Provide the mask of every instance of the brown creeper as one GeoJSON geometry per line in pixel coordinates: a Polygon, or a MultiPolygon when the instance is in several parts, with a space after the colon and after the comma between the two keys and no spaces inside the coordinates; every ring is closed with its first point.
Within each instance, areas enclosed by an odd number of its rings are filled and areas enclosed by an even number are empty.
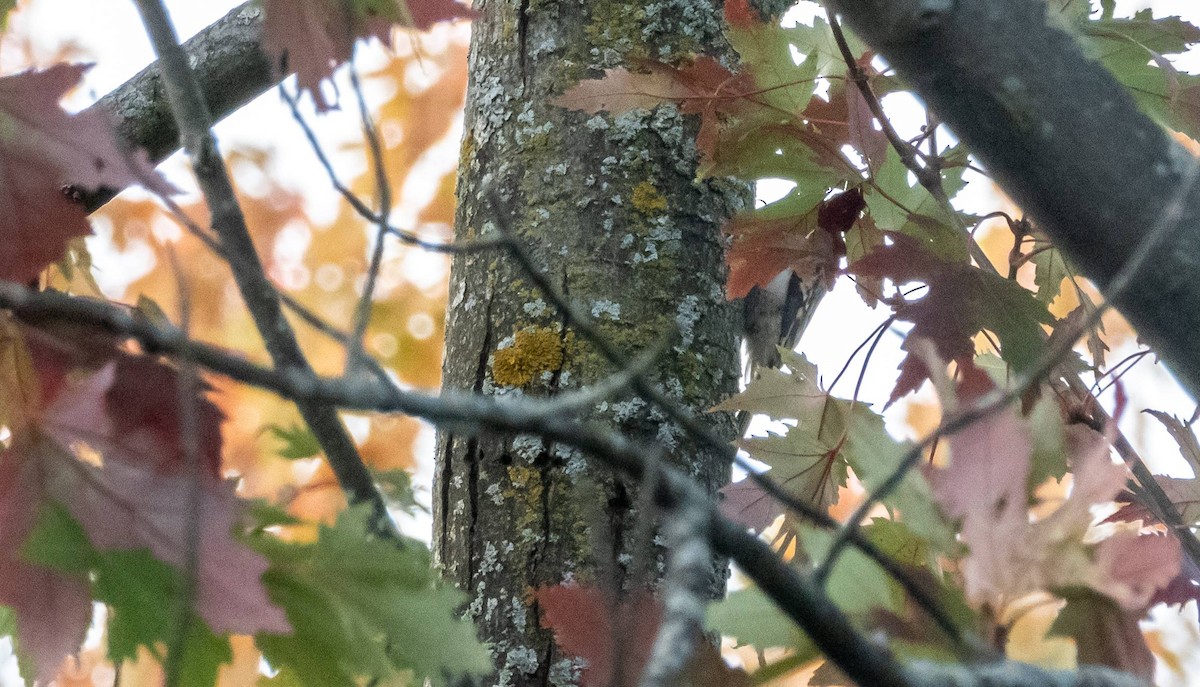
{"type": "Polygon", "coordinates": [[[755,377],[758,369],[763,367],[774,368],[780,365],[779,347],[792,348],[797,344],[811,317],[817,303],[824,294],[824,285],[818,280],[807,284],[789,268],[781,272],[764,287],[753,287],[744,300],[744,332],[751,372],[751,380],[755,377]]]}

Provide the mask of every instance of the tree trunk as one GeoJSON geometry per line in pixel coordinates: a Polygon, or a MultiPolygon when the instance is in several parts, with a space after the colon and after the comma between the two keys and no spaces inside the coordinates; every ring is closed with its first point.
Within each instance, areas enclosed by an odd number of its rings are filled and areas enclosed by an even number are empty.
{"type": "MultiPolygon", "coordinates": [[[[493,0],[476,4],[465,134],[460,165],[457,238],[464,241],[506,230],[523,245],[555,286],[597,322],[604,335],[630,357],[659,345],[665,351],[649,375],[672,396],[699,412],[736,390],[738,313],[725,299],[723,222],[749,199],[745,186],[696,179],[695,121],[670,104],[617,117],[564,111],[549,102],[577,81],[643,57],[671,61],[702,52],[725,55],[718,1],[656,3],[590,0],[531,3],[493,0]]],[[[572,680],[573,663],[560,655],[543,629],[531,590],[568,581],[627,589],[658,577],[660,565],[648,517],[639,517],[637,489],[591,467],[579,453],[527,436],[466,436],[445,429],[438,435],[434,547],[445,577],[473,596],[468,610],[495,651],[499,685],[542,685],[572,680]]],[[[600,381],[616,370],[569,323],[506,252],[457,256],[451,272],[444,387],[500,395],[547,396],[600,381]]],[[[729,464],[690,442],[673,422],[627,393],[596,405],[586,416],[664,446],[669,458],[713,492],[728,480],[729,464]]],[[[714,560],[712,590],[718,594],[725,582],[724,564],[714,560]]],[[[711,420],[723,434],[732,435],[732,418],[714,414],[711,420]]]]}

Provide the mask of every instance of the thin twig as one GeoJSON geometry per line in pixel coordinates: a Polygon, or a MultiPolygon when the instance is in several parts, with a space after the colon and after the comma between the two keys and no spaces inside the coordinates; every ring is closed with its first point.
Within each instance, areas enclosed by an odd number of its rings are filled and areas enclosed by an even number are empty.
{"type": "MultiPolygon", "coordinates": [[[[232,272],[258,330],[275,365],[281,369],[312,377],[313,372],[284,314],[278,297],[259,260],[230,179],[211,130],[212,123],[199,88],[161,0],[137,0],[137,6],[158,58],[164,86],[200,187],[212,214],[213,224],[226,251],[236,254],[246,267],[232,272]]],[[[302,402],[297,407],[321,445],[329,463],[352,502],[372,504],[372,531],[397,542],[402,541],[387,511],[386,504],[336,411],[327,405],[302,402]]]]}
{"type": "MultiPolygon", "coordinates": [[[[319,162],[326,172],[332,186],[347,202],[354,211],[366,220],[376,224],[382,219],[349,188],[342,183],[329,159],[311,127],[300,112],[297,100],[281,84],[278,89],[281,97],[289,107],[294,119],[301,128],[319,162]]],[[[506,240],[502,237],[493,237],[464,241],[441,242],[426,240],[408,231],[389,225],[388,232],[401,241],[429,251],[450,254],[464,254],[489,250],[505,246],[506,240]]]]}
{"type": "Polygon", "coordinates": [[[917,148],[900,137],[884,113],[880,102],[869,85],[869,77],[859,64],[852,52],[833,10],[827,8],[826,15],[828,23],[847,68],[847,78],[855,84],[872,114],[881,125],[883,134],[899,155],[901,160],[908,169],[914,173],[921,185],[927,188],[935,184],[940,184],[940,171],[935,167],[923,165],[920,160],[920,153],[917,148]]]}
{"type": "MultiPolygon", "coordinates": [[[[199,443],[197,400],[201,393],[195,365],[187,356],[179,356],[177,401],[179,416],[180,434],[188,479],[185,516],[182,524],[185,528],[185,551],[181,582],[176,601],[174,624],[164,665],[164,686],[177,687],[182,681],[188,638],[193,621],[193,605],[196,597],[201,553],[203,471],[199,443]]],[[[181,331],[184,336],[188,335],[191,320],[190,293],[175,253],[171,250],[170,255],[173,270],[177,277],[177,288],[181,317],[181,331]]]]}
{"type": "MultiPolygon", "coordinates": [[[[182,207],[170,197],[152,191],[181,226],[228,264],[233,271],[253,268],[253,264],[244,260],[242,256],[225,250],[218,239],[187,216],[182,207]]],[[[316,331],[340,343],[346,344],[350,340],[350,336],[327,321],[282,289],[272,284],[277,296],[283,305],[316,331]]],[[[387,376],[380,366],[374,362],[373,367],[373,374],[387,376]]]]}
{"type": "MultiPolygon", "coordinates": [[[[892,493],[921,458],[922,450],[942,436],[959,431],[1001,409],[1021,397],[1056,368],[1078,340],[1100,321],[1113,299],[1119,296],[1129,286],[1160,248],[1168,244],[1180,227],[1184,201],[1200,173],[1200,160],[1190,166],[1168,206],[1164,209],[1157,222],[1113,277],[1107,291],[1107,299],[1076,326],[1071,334],[1053,341],[1034,367],[1006,391],[999,390],[982,398],[972,407],[946,418],[929,434],[909,450],[883,483],[870,493],[845,522],[815,574],[818,581],[823,583],[828,577],[839,556],[850,542],[849,534],[858,530],[874,506],[892,493]]],[[[1185,546],[1189,546],[1186,538],[1195,539],[1189,530],[1179,528],[1164,520],[1185,546]]],[[[1149,491],[1159,486],[1151,475],[1148,482],[1141,485],[1149,491]]],[[[1175,510],[1168,497],[1159,489],[1168,507],[1175,510]]]]}
{"type": "Polygon", "coordinates": [[[352,88],[356,97],[364,138],[367,143],[371,163],[374,173],[376,190],[379,206],[376,223],[378,227],[362,293],[357,305],[347,353],[346,374],[354,374],[361,365],[360,359],[366,357],[363,349],[365,333],[370,320],[372,303],[384,254],[385,241],[389,228],[388,222],[392,209],[392,192],[385,165],[380,139],[366,101],[355,65],[352,58],[348,66],[352,88]]]}
{"type": "MultiPolygon", "coordinates": [[[[696,419],[690,410],[666,394],[643,374],[632,377],[631,386],[641,397],[654,403],[690,437],[701,445],[726,457],[746,471],[749,479],[782,504],[823,527],[836,530],[838,524],[827,516],[814,516],[818,512],[792,496],[781,486],[738,455],[737,450],[696,419]]],[[[592,319],[565,297],[534,262],[525,247],[513,237],[507,224],[500,222],[496,228],[504,237],[510,254],[546,299],[564,315],[568,323],[585,339],[594,345],[611,365],[621,367],[627,356],[617,350],[595,325],[592,319]]],[[[850,541],[888,574],[897,580],[919,606],[925,610],[961,653],[974,653],[979,642],[965,638],[937,600],[933,598],[904,570],[868,540],[856,533],[850,541]]]]}
{"type": "MultiPolygon", "coordinates": [[[[1137,451],[1118,428],[1114,428],[1116,435],[1114,446],[1121,457],[1130,468],[1141,487],[1136,493],[1173,531],[1194,563],[1200,566],[1200,540],[1190,528],[1183,525],[1182,518],[1172,502],[1161,489],[1137,451]]],[[[906,165],[939,204],[949,212],[961,230],[966,230],[962,219],[952,206],[942,184],[940,174],[928,174],[925,167],[915,162],[911,165],[906,165]]],[[[1073,369],[1060,366],[1055,372],[1076,395],[1092,401],[1097,409],[1102,408],[1088,386],[1073,369]]],[[[995,274],[999,272],[973,237],[968,236],[967,243],[971,256],[980,268],[995,274]]],[[[838,25],[833,34],[850,72],[861,71],[853,57],[843,34],[838,25]]],[[[866,78],[860,80],[854,79],[869,106],[880,103],[866,78]]],[[[883,115],[881,106],[878,111],[872,106],[872,111],[886,131],[892,125],[883,115]]],[[[896,149],[902,160],[912,157],[906,153],[907,143],[896,149]]],[[[836,25],[836,17],[829,12],[831,28],[836,25]]],[[[1107,300],[1112,301],[1114,292],[1110,284],[1107,300]]],[[[1099,324],[1100,320],[1097,316],[1093,322],[1092,326],[1099,324]]]]}

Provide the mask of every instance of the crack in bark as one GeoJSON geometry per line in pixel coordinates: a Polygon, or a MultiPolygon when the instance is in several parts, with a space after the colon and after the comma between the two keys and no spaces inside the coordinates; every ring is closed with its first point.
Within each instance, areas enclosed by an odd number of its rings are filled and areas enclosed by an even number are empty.
{"type": "MultiPolygon", "coordinates": [[[[468,466],[467,492],[470,511],[467,535],[467,547],[474,547],[479,514],[478,499],[479,466],[482,459],[478,438],[473,436],[469,439],[464,457],[468,466]]],[[[490,283],[486,286],[486,295],[483,321],[485,325],[484,338],[480,348],[473,387],[475,393],[481,393],[486,380],[487,364],[490,354],[493,338],[492,306],[495,292],[490,283]]],[[[468,555],[466,579],[469,585],[474,582],[476,554],[468,555]]]]}
{"type": "MultiPolygon", "coordinates": [[[[454,475],[453,451],[455,440],[455,434],[447,434],[444,450],[441,484],[438,484],[443,511],[447,508],[450,498],[451,491],[450,486],[454,475]]],[[[450,518],[442,515],[437,549],[440,553],[441,562],[444,566],[448,554],[447,549],[449,545],[449,526],[450,518]]]]}
{"type": "Polygon", "coordinates": [[[529,71],[528,66],[529,55],[527,49],[527,36],[529,21],[528,23],[527,14],[529,10],[529,0],[520,0],[518,8],[517,24],[519,65],[522,84],[524,87],[528,87],[528,75],[529,71]]]}
{"type": "MultiPolygon", "coordinates": [[[[543,442],[543,450],[539,456],[538,472],[542,485],[540,508],[541,531],[539,539],[532,547],[527,561],[530,571],[529,581],[539,581],[543,579],[540,567],[552,533],[553,525],[551,516],[553,499],[552,492],[554,484],[551,478],[556,467],[554,456],[555,442],[543,442]]],[[[546,684],[554,657],[556,644],[551,634],[546,639],[539,652],[538,668],[533,675],[532,684],[546,684]]],[[[566,348],[568,340],[569,315],[565,312],[560,314],[560,344],[564,354],[557,368],[553,371],[549,386],[550,393],[554,394],[558,392],[562,374],[567,364],[566,348]]],[[[560,285],[561,292],[567,299],[570,293],[568,276],[564,270],[560,285]]],[[[534,621],[538,622],[540,615],[540,607],[535,598],[531,605],[534,621]]]]}

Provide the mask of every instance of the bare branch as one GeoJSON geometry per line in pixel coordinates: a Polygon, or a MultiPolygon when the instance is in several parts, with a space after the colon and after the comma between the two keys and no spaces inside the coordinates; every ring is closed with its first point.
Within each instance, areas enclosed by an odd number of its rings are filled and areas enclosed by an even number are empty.
{"type": "MultiPolygon", "coordinates": [[[[647,663],[640,680],[640,687],[670,687],[685,669],[698,641],[704,641],[704,614],[709,598],[709,578],[711,574],[712,556],[709,539],[711,508],[706,508],[704,503],[685,501],[669,514],[663,527],[667,557],[667,570],[660,592],[664,610],[662,620],[647,663]]],[[[656,483],[656,479],[650,478],[650,483],[656,483]]]]}
{"type": "MultiPolygon", "coordinates": [[[[234,278],[276,367],[312,377],[313,373],[282,310],[279,299],[258,258],[226,168],[210,130],[212,123],[199,86],[188,64],[188,56],[180,47],[173,27],[160,0],[138,0],[137,4],[157,55],[166,93],[202,191],[211,212],[214,226],[225,250],[239,256],[243,268],[233,270],[234,278]]],[[[335,410],[325,404],[299,402],[299,410],[318,440],[340,484],[353,502],[371,503],[373,511],[373,527],[377,533],[399,541],[398,533],[387,512],[386,505],[335,410]]]]}
{"type": "Polygon", "coordinates": [[[849,676],[861,684],[900,687],[1003,685],[1026,687],[1034,685],[1118,687],[1142,684],[1110,669],[1085,668],[1078,672],[1050,671],[1008,662],[963,666],[917,664],[910,669],[901,666],[887,648],[860,634],[813,580],[783,562],[769,546],[733,523],[719,516],[704,491],[689,478],[651,458],[661,447],[633,442],[619,432],[576,421],[564,415],[557,400],[513,399],[465,394],[429,395],[406,391],[359,377],[346,379],[321,378],[291,368],[269,369],[212,346],[189,341],[178,329],[160,326],[135,312],[108,303],[51,292],[35,292],[12,282],[0,282],[0,306],[33,323],[50,319],[75,322],[130,336],[139,341],[148,351],[179,355],[185,351],[197,364],[237,380],[264,388],[300,403],[321,403],[333,407],[409,414],[464,433],[487,431],[531,433],[578,448],[632,480],[646,480],[648,466],[657,466],[655,503],[668,512],[686,502],[689,508],[703,504],[703,517],[712,525],[709,534],[715,551],[732,558],[769,598],[810,635],[819,648],[849,676]],[[1012,681],[982,681],[996,675],[1014,676],[1012,681]]]}
{"type": "MultiPolygon", "coordinates": [[[[301,128],[319,162],[326,172],[332,186],[348,203],[355,212],[368,221],[377,224],[384,220],[376,213],[339,179],[329,159],[311,127],[301,114],[295,97],[281,84],[278,90],[282,99],[288,105],[294,119],[301,128]]],[[[403,242],[434,252],[453,254],[477,252],[504,246],[508,241],[503,237],[483,238],[470,241],[438,242],[426,240],[412,233],[388,224],[387,231],[403,242]]]]}
{"type": "Polygon", "coordinates": [[[361,359],[366,357],[363,348],[363,339],[370,320],[372,301],[382,263],[386,237],[389,230],[388,224],[393,205],[391,185],[387,176],[381,143],[364,96],[359,76],[352,58],[349,67],[352,89],[356,97],[364,138],[366,142],[375,179],[376,192],[379,206],[376,216],[377,230],[364,286],[353,319],[353,325],[347,353],[346,372],[353,375],[361,365],[361,359]]]}
{"type": "MultiPolygon", "coordinates": [[[[824,583],[838,558],[850,542],[848,533],[858,530],[872,508],[894,491],[921,458],[923,450],[941,437],[956,432],[997,412],[1022,396],[1058,366],[1077,340],[1098,323],[1111,301],[1107,301],[1094,310],[1067,335],[1053,341],[1036,365],[1007,390],[1000,390],[981,399],[971,407],[947,417],[929,434],[908,451],[892,472],[874,491],[867,496],[846,521],[816,573],[817,579],[824,583]]],[[[1181,229],[1183,205],[1200,175],[1200,161],[1194,161],[1177,187],[1170,203],[1165,207],[1156,224],[1152,227],[1146,240],[1140,243],[1111,281],[1108,292],[1111,298],[1118,298],[1145,270],[1151,259],[1159,255],[1181,229]]],[[[1171,527],[1172,531],[1182,540],[1196,538],[1188,529],[1171,527]]],[[[1173,505],[1160,488],[1166,507],[1174,511],[1173,505]]],[[[1150,482],[1157,488],[1157,482],[1151,477],[1150,482]]]]}
{"type": "MultiPolygon", "coordinates": [[[[1135,495],[1173,532],[1192,561],[1200,565],[1200,538],[1184,524],[1180,514],[1132,445],[1118,428],[1113,427],[1095,396],[1076,371],[1066,366],[1055,366],[1054,372],[1077,397],[1091,401],[1091,406],[1097,409],[1105,425],[1113,428],[1117,435],[1114,445],[1118,453],[1130,468],[1136,478],[1135,495]]],[[[920,164],[916,148],[900,138],[886,117],[865,73],[856,62],[833,11],[828,9],[827,14],[834,36],[847,67],[849,77],[857,86],[890,142],[907,168],[931,194],[957,221],[961,221],[950,203],[943,186],[937,165],[929,166],[920,164]]],[[[1098,324],[1109,303],[1119,302],[1139,275],[1127,269],[1132,261],[1143,262],[1149,258],[1146,245],[1152,243],[1157,251],[1168,243],[1161,239],[1162,232],[1164,214],[1155,218],[1156,229],[1149,240],[1137,245],[1113,278],[1106,290],[1107,304],[1091,312],[1079,332],[1068,337],[1072,343],[1098,324]]],[[[1173,219],[1172,229],[1182,226],[1184,207],[1193,186],[1194,165],[1179,185],[1184,189],[1166,197],[1173,219]]],[[[967,236],[967,242],[972,256],[981,269],[999,274],[973,236],[967,236]]],[[[931,127],[930,139],[932,151],[936,151],[933,133],[936,129],[931,127]]],[[[1050,202],[1058,203],[1057,197],[1050,202]]]]}
{"type": "MultiPolygon", "coordinates": [[[[183,47],[194,70],[208,108],[215,119],[222,119],[277,83],[284,76],[273,68],[260,43],[264,10],[258,2],[251,1],[243,4],[187,41],[183,47]]],[[[131,147],[145,149],[152,161],[159,162],[180,147],[179,129],[162,94],[163,84],[156,64],[152,64],[98,101],[88,110],[100,110],[109,116],[121,140],[131,147]]],[[[89,211],[93,211],[112,199],[122,189],[107,189],[86,196],[84,202],[89,211]]]]}

